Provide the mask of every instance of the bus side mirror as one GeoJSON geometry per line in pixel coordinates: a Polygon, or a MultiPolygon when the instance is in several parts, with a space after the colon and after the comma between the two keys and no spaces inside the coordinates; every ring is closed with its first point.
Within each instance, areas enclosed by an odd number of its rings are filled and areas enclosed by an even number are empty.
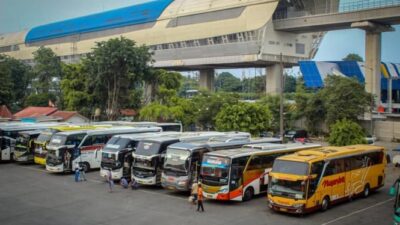
{"type": "Polygon", "coordinates": [[[392,163],[391,158],[389,154],[386,154],[386,156],[387,164],[391,164],[392,163]]]}
{"type": "Polygon", "coordinates": [[[390,189],[389,194],[391,196],[395,196],[396,193],[396,189],[393,185],[390,189]]]}

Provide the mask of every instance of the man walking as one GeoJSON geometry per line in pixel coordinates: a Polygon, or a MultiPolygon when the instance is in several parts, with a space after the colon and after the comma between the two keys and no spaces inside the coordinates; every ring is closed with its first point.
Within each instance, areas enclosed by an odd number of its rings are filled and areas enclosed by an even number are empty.
{"type": "Polygon", "coordinates": [[[203,213],[204,212],[203,201],[203,192],[201,184],[199,182],[198,186],[197,201],[197,211],[200,211],[200,207],[203,213]]]}

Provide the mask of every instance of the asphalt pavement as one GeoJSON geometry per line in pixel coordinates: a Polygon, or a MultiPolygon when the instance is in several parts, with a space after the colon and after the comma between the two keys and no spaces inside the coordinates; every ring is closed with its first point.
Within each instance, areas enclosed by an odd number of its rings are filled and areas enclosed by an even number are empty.
{"type": "Polygon", "coordinates": [[[98,170],[86,174],[89,181],[76,183],[72,174],[50,174],[38,165],[20,165],[12,163],[1,163],[0,168],[0,225],[7,225],[65,225],[77,224],[82,225],[122,224],[149,225],[157,224],[168,225],[195,225],[199,224],[214,225],[240,225],[247,224],[256,225],[260,224],[265,225],[350,225],[358,224],[375,225],[386,225],[392,224],[392,218],[394,199],[388,195],[390,185],[400,174],[400,168],[387,167],[386,186],[367,198],[361,198],[335,206],[323,213],[317,212],[303,216],[296,216],[272,212],[267,206],[266,196],[259,196],[248,202],[233,202],[205,201],[204,205],[206,211],[202,213],[196,212],[194,206],[188,203],[188,193],[181,193],[171,192],[158,187],[142,187],[138,190],[124,189],[116,184],[112,193],[108,193],[108,186],[100,176],[98,170]]]}

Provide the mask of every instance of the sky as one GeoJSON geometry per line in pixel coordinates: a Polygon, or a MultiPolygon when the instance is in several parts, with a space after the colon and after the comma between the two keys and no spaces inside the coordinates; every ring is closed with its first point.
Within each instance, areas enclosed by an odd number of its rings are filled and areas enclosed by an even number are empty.
{"type": "MultiPolygon", "coordinates": [[[[61,0],[0,0],[0,33],[4,33],[15,32],[31,28],[35,26],[85,15],[89,14],[127,6],[145,1],[147,0],[69,0],[65,1],[61,0]]],[[[350,53],[356,53],[360,55],[364,58],[365,50],[365,42],[364,31],[354,29],[350,30],[330,31],[324,38],[317,54],[315,60],[323,61],[340,60],[350,53]]],[[[396,32],[391,32],[383,33],[382,40],[382,61],[400,63],[400,26],[395,26],[396,32]]],[[[257,70],[246,70],[245,73],[257,73],[257,70]]],[[[234,73],[241,76],[242,72],[236,72],[234,73]]]]}

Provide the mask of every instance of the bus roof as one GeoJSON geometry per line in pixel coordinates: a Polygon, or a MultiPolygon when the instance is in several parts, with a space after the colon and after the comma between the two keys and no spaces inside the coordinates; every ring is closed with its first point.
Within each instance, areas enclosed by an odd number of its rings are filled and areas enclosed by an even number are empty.
{"type": "Polygon", "coordinates": [[[111,127],[113,128],[100,129],[87,131],[88,135],[110,134],[117,134],[125,132],[137,133],[150,132],[160,132],[163,130],[159,127],[111,127]]]}
{"type": "Polygon", "coordinates": [[[140,139],[141,140],[147,138],[157,137],[168,136],[175,136],[180,134],[180,132],[148,132],[150,133],[145,133],[127,134],[121,134],[113,136],[116,137],[127,139],[136,140],[140,139]]]}
{"type": "Polygon", "coordinates": [[[1,130],[6,131],[21,131],[34,130],[42,128],[47,128],[51,127],[55,125],[54,123],[50,124],[44,123],[41,124],[39,123],[37,124],[26,124],[22,125],[22,124],[15,126],[8,126],[0,128],[1,130]]]}
{"type": "Polygon", "coordinates": [[[44,130],[30,130],[28,131],[22,131],[18,133],[21,135],[30,135],[28,136],[33,135],[38,135],[44,130]]]}
{"type": "Polygon", "coordinates": [[[271,152],[275,153],[284,152],[292,150],[301,150],[308,149],[319,148],[322,146],[318,144],[308,144],[310,143],[302,144],[300,143],[282,144],[266,143],[264,144],[248,145],[244,146],[240,149],[228,150],[223,150],[214,152],[206,153],[207,155],[214,156],[222,157],[235,158],[245,156],[249,156],[255,154],[263,153],[267,152],[271,152]]]}
{"type": "Polygon", "coordinates": [[[362,153],[368,151],[384,150],[384,147],[379,146],[367,145],[353,145],[349,146],[339,147],[333,146],[329,146],[316,149],[300,151],[293,154],[287,155],[278,158],[281,160],[295,161],[302,162],[313,162],[318,161],[335,158],[339,158],[344,156],[362,153]]]}
{"type": "Polygon", "coordinates": [[[270,145],[270,144],[275,142],[276,143],[280,142],[282,140],[275,138],[270,138],[250,139],[243,137],[235,137],[223,136],[221,137],[215,138],[211,138],[208,140],[204,140],[185,142],[179,142],[169,146],[169,148],[184,149],[190,151],[194,151],[198,149],[205,148],[227,147],[232,146],[232,147],[237,146],[242,146],[246,145],[247,146],[252,145],[250,146],[262,144],[270,145]]]}

